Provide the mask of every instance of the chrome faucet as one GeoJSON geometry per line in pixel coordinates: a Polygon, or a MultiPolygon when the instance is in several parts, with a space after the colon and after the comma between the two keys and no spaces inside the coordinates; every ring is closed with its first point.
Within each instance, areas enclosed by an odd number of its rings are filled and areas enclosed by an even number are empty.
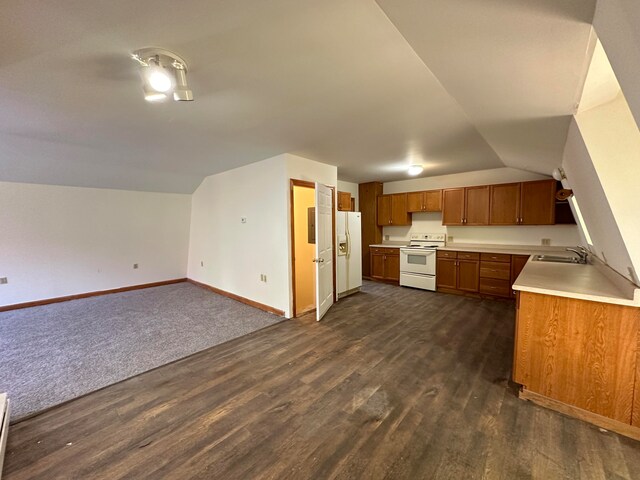
{"type": "Polygon", "coordinates": [[[578,255],[578,263],[581,264],[587,264],[588,262],[588,256],[590,252],[585,248],[581,246],[577,246],[579,247],[573,248],[569,247],[565,249],[578,255]]]}

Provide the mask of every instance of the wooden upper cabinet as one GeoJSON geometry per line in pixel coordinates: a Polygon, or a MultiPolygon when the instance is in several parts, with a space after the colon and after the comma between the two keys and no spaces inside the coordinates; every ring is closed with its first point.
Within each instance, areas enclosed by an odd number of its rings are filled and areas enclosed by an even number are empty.
{"type": "Polygon", "coordinates": [[[425,200],[425,207],[427,212],[438,212],[442,211],[442,190],[433,190],[424,192],[425,200]]]}
{"type": "Polygon", "coordinates": [[[515,225],[519,223],[520,211],[521,183],[511,183],[513,184],[492,185],[490,188],[490,214],[489,225],[515,225]]]}
{"type": "Polygon", "coordinates": [[[465,215],[463,221],[464,225],[489,225],[490,201],[490,186],[466,187],[465,190],[465,215]]]}
{"type": "Polygon", "coordinates": [[[407,209],[407,194],[405,193],[382,195],[377,197],[377,222],[379,226],[394,226],[411,225],[411,217],[407,209]]]}
{"type": "Polygon", "coordinates": [[[401,193],[399,194],[394,194],[390,195],[391,199],[391,225],[411,225],[411,217],[407,209],[407,193],[401,193]]]}
{"type": "Polygon", "coordinates": [[[525,225],[552,225],[555,221],[555,205],[556,181],[552,179],[532,182],[525,182],[521,184],[520,219],[520,224],[525,225]]]}
{"type": "Polygon", "coordinates": [[[442,191],[442,215],[443,219],[442,221],[443,225],[463,225],[465,210],[465,188],[456,188],[454,189],[446,189],[442,191]]]}
{"type": "Polygon", "coordinates": [[[420,212],[424,210],[424,192],[420,191],[421,192],[407,192],[407,212],[420,212]]]}
{"type": "Polygon", "coordinates": [[[378,197],[378,211],[377,215],[378,225],[383,226],[396,226],[411,225],[411,217],[407,209],[407,193],[400,193],[398,194],[383,195],[378,197]]]}
{"type": "Polygon", "coordinates": [[[387,226],[391,224],[391,197],[388,195],[382,195],[377,197],[377,224],[380,226],[387,226]]]}
{"type": "Polygon", "coordinates": [[[351,211],[352,209],[351,194],[348,192],[337,191],[338,201],[338,211],[351,211]]]}
{"type": "Polygon", "coordinates": [[[438,212],[442,210],[442,190],[433,190],[431,191],[409,192],[407,194],[407,212],[438,212]]]}

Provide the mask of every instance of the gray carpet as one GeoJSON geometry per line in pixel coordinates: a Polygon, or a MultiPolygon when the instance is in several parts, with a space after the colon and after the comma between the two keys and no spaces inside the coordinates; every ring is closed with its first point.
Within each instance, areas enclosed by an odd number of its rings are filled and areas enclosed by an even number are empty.
{"type": "Polygon", "coordinates": [[[12,422],[24,416],[98,389],[175,360],[281,321],[281,317],[270,314],[187,283],[171,285],[78,300],[38,307],[0,313],[0,392],[7,391],[12,402],[12,422]]]}

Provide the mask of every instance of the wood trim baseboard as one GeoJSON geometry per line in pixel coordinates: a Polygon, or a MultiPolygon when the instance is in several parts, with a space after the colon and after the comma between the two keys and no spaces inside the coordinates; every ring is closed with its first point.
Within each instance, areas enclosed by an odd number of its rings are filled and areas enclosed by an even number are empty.
{"type": "Polygon", "coordinates": [[[91,297],[142,289],[150,288],[172,284],[186,282],[187,278],[180,278],[169,280],[149,283],[98,291],[53,298],[4,306],[0,306],[0,312],[46,305],[91,297]]]}
{"type": "Polygon", "coordinates": [[[209,285],[204,283],[199,282],[192,279],[187,279],[188,282],[200,287],[211,291],[218,294],[232,299],[259,309],[280,316],[284,316],[284,311],[249,299],[220,289],[209,285]]]}
{"type": "Polygon", "coordinates": [[[584,421],[592,424],[598,427],[615,432],[619,434],[636,440],[640,440],[640,428],[591,412],[582,409],[559,401],[531,391],[524,388],[519,392],[519,399],[529,400],[538,405],[584,421]]]}

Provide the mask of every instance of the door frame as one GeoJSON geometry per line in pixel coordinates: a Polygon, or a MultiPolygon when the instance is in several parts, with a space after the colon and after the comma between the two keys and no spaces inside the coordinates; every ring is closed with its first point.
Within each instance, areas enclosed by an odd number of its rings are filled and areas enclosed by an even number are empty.
{"type": "MultiPolygon", "coordinates": [[[[290,228],[291,250],[291,265],[292,297],[293,301],[292,310],[292,318],[296,318],[299,314],[296,310],[295,254],[295,228],[294,219],[295,215],[294,194],[294,186],[312,188],[315,192],[315,182],[290,178],[290,228]]],[[[327,186],[332,192],[332,235],[333,257],[333,296],[334,304],[337,300],[336,283],[336,263],[337,259],[336,250],[336,235],[335,231],[336,215],[335,207],[336,203],[336,186],[327,186]]],[[[303,313],[306,314],[315,311],[315,308],[303,313]]]]}

